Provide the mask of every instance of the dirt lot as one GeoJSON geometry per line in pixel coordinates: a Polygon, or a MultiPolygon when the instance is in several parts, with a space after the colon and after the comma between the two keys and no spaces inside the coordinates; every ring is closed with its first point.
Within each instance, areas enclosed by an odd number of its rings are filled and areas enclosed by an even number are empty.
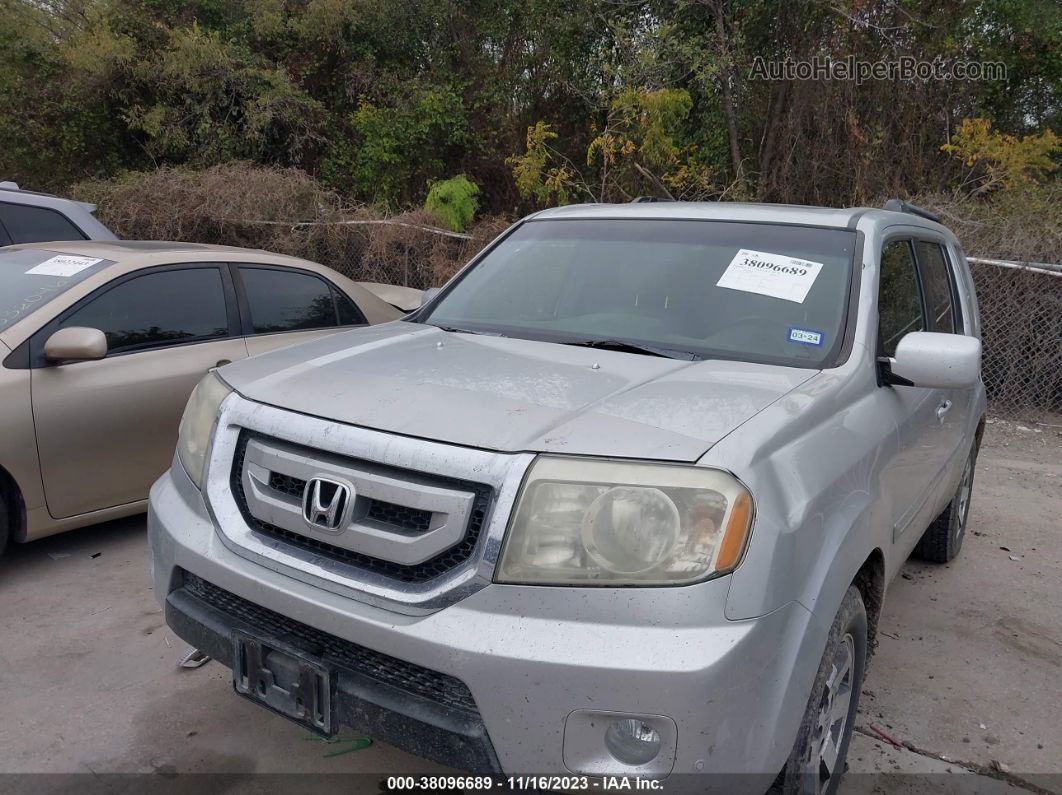
{"type": "MultiPolygon", "coordinates": [[[[993,421],[987,433],[975,485],[970,530],[963,553],[954,565],[939,567],[910,562],[890,588],[881,624],[880,645],[869,671],[843,793],[900,792],[1062,792],[1062,417],[1041,417],[1039,423],[993,421]],[[906,747],[894,748],[880,732],[906,747]]],[[[88,528],[14,549],[0,563],[0,773],[85,773],[77,777],[0,777],[0,791],[85,790],[143,790],[144,777],[103,777],[107,773],[156,773],[160,791],[191,773],[407,773],[445,770],[381,744],[343,754],[351,744],[327,745],[307,739],[304,731],[233,696],[228,671],[214,663],[193,671],[174,666],[185,647],[168,629],[149,589],[143,517],[88,528]]],[[[270,779],[276,786],[226,779],[223,790],[291,789],[293,779],[270,779]]],[[[377,791],[379,776],[364,776],[343,789],[377,791]]]]}

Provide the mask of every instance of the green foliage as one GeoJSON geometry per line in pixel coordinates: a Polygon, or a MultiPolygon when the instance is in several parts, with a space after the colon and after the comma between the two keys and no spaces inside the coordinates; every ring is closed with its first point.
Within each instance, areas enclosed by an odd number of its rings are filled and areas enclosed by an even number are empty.
{"type": "Polygon", "coordinates": [[[949,144],[942,145],[941,149],[961,159],[967,167],[982,166],[984,175],[977,189],[982,192],[1001,187],[1011,189],[1041,182],[1059,166],[1051,157],[1062,152],[1062,139],[1049,129],[1039,134],[1020,137],[1003,134],[993,130],[989,119],[964,119],[949,144]]]}
{"type": "MultiPolygon", "coordinates": [[[[653,0],[296,0],[0,0],[0,177],[60,191],[75,181],[161,167],[205,168],[238,160],[304,170],[341,194],[347,204],[370,203],[391,209],[421,206],[430,185],[460,172],[481,189],[477,199],[488,212],[515,213],[553,202],[623,200],[646,193],[694,199],[751,197],[763,200],[831,204],[859,203],[884,194],[954,190],[968,178],[958,159],[941,150],[957,118],[987,119],[996,133],[1020,142],[1062,131],[1062,5],[1056,0],[653,0]],[[751,77],[751,63],[849,57],[869,62],[909,55],[924,60],[998,61],[1008,70],[1001,80],[866,81],[762,80],[751,77]]],[[[977,159],[976,171],[991,179],[1046,178],[1058,152],[1041,151],[1040,166],[1015,167],[1011,147],[977,159]]],[[[962,129],[950,145],[964,146],[962,129]]]]}
{"type": "Polygon", "coordinates": [[[506,159],[506,163],[511,166],[517,190],[525,198],[532,198],[541,205],[552,201],[562,205],[568,203],[572,186],[571,179],[574,172],[566,164],[548,165],[554,160],[558,159],[557,153],[551,149],[548,142],[558,137],[549,124],[540,120],[527,129],[525,153],[512,155],[506,159]]]}
{"type": "Polygon", "coordinates": [[[463,174],[455,177],[431,184],[425,203],[425,210],[437,216],[446,227],[456,232],[463,232],[470,227],[478,207],[477,195],[480,189],[463,174]]]}
{"type": "Polygon", "coordinates": [[[443,177],[449,160],[471,140],[461,99],[451,89],[434,87],[416,90],[388,105],[376,104],[365,96],[349,118],[348,141],[334,147],[323,166],[323,178],[330,185],[366,198],[373,203],[388,206],[410,203],[429,181],[443,177]]]}

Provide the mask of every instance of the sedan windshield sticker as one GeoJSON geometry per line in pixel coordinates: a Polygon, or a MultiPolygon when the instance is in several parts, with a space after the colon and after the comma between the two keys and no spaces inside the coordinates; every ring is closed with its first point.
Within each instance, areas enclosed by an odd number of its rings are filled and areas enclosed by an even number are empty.
{"type": "Polygon", "coordinates": [[[816,346],[822,346],[823,342],[823,336],[822,332],[808,329],[803,329],[792,327],[788,329],[788,341],[793,343],[816,346]]]}
{"type": "Polygon", "coordinates": [[[822,268],[822,263],[814,262],[777,254],[741,249],[737,253],[717,283],[718,287],[765,295],[802,304],[822,268]]]}
{"type": "Polygon", "coordinates": [[[101,259],[69,255],[58,255],[46,260],[26,271],[26,274],[48,276],[71,277],[92,266],[102,261],[101,259]]]}

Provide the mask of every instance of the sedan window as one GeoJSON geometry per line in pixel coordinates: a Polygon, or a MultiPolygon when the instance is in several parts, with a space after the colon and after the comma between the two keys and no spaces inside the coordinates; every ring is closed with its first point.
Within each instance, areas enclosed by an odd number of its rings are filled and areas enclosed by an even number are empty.
{"type": "MultiPolygon", "coordinates": [[[[254,334],[286,332],[334,327],[340,324],[332,288],[322,279],[309,274],[270,268],[240,267],[240,273],[249,307],[254,334]]],[[[345,326],[353,319],[357,310],[352,305],[343,307],[345,326]]]]}
{"type": "Polygon", "coordinates": [[[61,321],[60,327],[81,326],[96,328],[104,332],[110,353],[228,336],[229,330],[222,277],[217,267],[158,271],[135,277],[120,283],[76,310],[61,321]]]}

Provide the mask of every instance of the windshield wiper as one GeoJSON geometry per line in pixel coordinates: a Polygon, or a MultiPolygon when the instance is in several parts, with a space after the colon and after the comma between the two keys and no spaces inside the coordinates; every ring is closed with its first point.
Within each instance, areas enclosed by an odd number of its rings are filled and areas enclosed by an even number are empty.
{"type": "Polygon", "coordinates": [[[481,335],[501,337],[506,336],[500,332],[475,330],[465,328],[430,324],[425,325],[432,325],[439,330],[450,333],[456,333],[476,335],[481,335]]]}
{"type": "Polygon", "coordinates": [[[700,359],[699,355],[686,351],[651,346],[615,339],[586,339],[582,340],[558,341],[559,344],[655,356],[666,358],[692,361],[700,359]]]}

